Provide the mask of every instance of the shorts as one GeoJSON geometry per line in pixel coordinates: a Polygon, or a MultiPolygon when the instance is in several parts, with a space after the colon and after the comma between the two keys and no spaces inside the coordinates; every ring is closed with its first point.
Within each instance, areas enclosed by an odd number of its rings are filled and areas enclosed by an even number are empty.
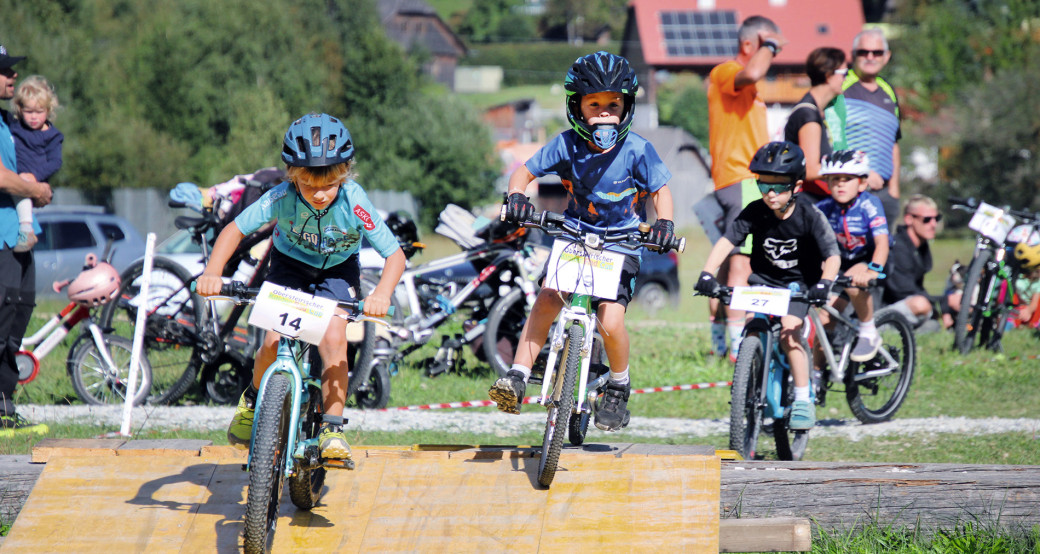
{"type": "Polygon", "coordinates": [[[297,260],[274,249],[272,252],[271,267],[265,281],[282,286],[303,291],[316,296],[342,301],[358,300],[360,288],[360,269],[358,257],[356,253],[338,265],[324,268],[317,268],[297,260]]]}
{"type": "MultiPolygon", "coordinates": [[[[724,212],[723,227],[723,235],[732,227],[733,223],[745,207],[752,202],[763,197],[757,187],[756,179],[748,178],[741,181],[716,190],[714,194],[724,212]]],[[[731,254],[738,254],[751,255],[751,236],[749,235],[741,245],[736,245],[731,254]]]]}
{"type": "Polygon", "coordinates": [[[872,256],[872,251],[868,256],[862,257],[855,259],[849,259],[841,258],[840,265],[840,271],[843,273],[852,267],[856,265],[861,263],[868,264],[872,256]]]}
{"type": "MultiPolygon", "coordinates": [[[[616,300],[600,300],[596,302],[615,302],[627,308],[631,301],[634,295],[636,280],[641,265],[639,257],[632,255],[625,255],[625,259],[622,268],[621,276],[616,300]]],[[[544,277],[538,281],[540,286],[544,286],[544,277]]],[[[549,264],[547,260],[546,266],[549,264]]]]}

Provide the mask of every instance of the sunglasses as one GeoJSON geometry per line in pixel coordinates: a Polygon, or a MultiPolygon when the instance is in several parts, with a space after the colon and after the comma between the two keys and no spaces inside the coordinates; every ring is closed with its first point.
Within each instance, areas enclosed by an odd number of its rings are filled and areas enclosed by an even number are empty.
{"type": "Polygon", "coordinates": [[[858,57],[868,57],[868,55],[872,55],[875,57],[881,57],[885,54],[885,50],[879,49],[877,50],[859,49],[854,50],[854,55],[858,57]]]}
{"type": "Polygon", "coordinates": [[[910,216],[921,220],[925,224],[931,223],[933,220],[938,223],[942,221],[942,214],[938,214],[935,216],[922,216],[915,214],[909,214],[910,216]]]}
{"type": "Polygon", "coordinates": [[[781,194],[794,188],[795,183],[791,182],[783,183],[764,183],[760,181],[756,183],[759,190],[762,195],[766,195],[771,191],[777,194],[781,194]]]}

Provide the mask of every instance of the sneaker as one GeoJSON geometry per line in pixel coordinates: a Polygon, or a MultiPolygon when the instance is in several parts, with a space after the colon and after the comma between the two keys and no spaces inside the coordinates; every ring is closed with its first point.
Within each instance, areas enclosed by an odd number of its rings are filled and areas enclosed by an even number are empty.
{"type": "Polygon", "coordinates": [[[881,338],[878,334],[869,338],[861,336],[858,337],[850,356],[851,360],[855,362],[865,362],[871,360],[877,355],[881,342],[881,338]]]}
{"type": "Polygon", "coordinates": [[[595,424],[597,428],[606,431],[616,431],[626,426],[630,419],[630,413],[627,409],[627,401],[630,395],[630,382],[623,385],[617,384],[613,381],[609,381],[599,405],[595,411],[595,424]]]}
{"type": "Polygon", "coordinates": [[[499,410],[508,413],[515,414],[519,414],[521,405],[525,394],[526,386],[523,373],[515,370],[511,370],[503,377],[498,379],[489,390],[489,395],[490,399],[496,402],[499,410]]]}
{"type": "Polygon", "coordinates": [[[21,435],[34,434],[43,435],[49,432],[49,427],[45,424],[35,424],[29,421],[20,415],[16,413],[12,415],[4,415],[0,416],[0,438],[9,438],[21,435]]]}
{"type": "Polygon", "coordinates": [[[812,402],[806,401],[795,401],[791,408],[789,427],[792,430],[807,430],[812,429],[816,422],[815,406],[812,402]]]}
{"type": "Polygon", "coordinates": [[[30,231],[19,230],[17,241],[13,251],[18,253],[30,251],[34,247],[38,240],[34,232],[30,231]]]}
{"type": "Polygon", "coordinates": [[[255,398],[247,398],[248,388],[240,398],[238,406],[227,432],[227,437],[230,445],[243,449],[248,449],[250,444],[254,419],[255,405],[255,398]]]}
{"type": "Polygon", "coordinates": [[[322,458],[342,460],[351,458],[351,451],[341,426],[327,423],[323,423],[319,435],[319,447],[322,458]]]}

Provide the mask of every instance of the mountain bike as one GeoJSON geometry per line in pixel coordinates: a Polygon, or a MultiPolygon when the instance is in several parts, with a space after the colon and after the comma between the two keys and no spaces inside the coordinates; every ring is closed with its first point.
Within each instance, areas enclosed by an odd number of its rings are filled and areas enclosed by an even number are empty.
{"type": "MultiPolygon", "coordinates": [[[[20,349],[15,358],[18,374],[19,384],[26,384],[35,379],[38,374],[41,360],[45,357],[81,322],[85,322],[86,328],[70,347],[66,361],[66,368],[76,394],[84,403],[92,405],[123,404],[128,393],[130,361],[132,356],[132,342],[125,338],[106,333],[98,323],[96,316],[97,307],[88,307],[71,301],[57,314],[51,317],[41,328],[31,335],[23,338],[20,349]]],[[[147,359],[142,356],[139,365],[140,369],[133,401],[135,405],[143,404],[148,395],[152,379],[152,371],[147,359]]],[[[94,267],[98,263],[94,254],[87,254],[83,271],[94,267]]],[[[53,283],[55,292],[60,292],[70,281],[53,283]]],[[[110,244],[106,249],[106,259],[110,250],[110,244]]]]}
{"type": "Polygon", "coordinates": [[[1022,269],[1012,253],[1017,242],[1035,239],[1040,225],[1040,214],[1027,211],[996,207],[972,198],[949,198],[954,209],[974,212],[969,225],[977,234],[973,255],[966,274],[960,306],[954,324],[955,339],[954,348],[964,355],[977,346],[1000,352],[1002,338],[1012,311],[1015,293],[1014,284],[1022,269]]]}
{"type": "MultiPolygon", "coordinates": [[[[549,351],[544,371],[540,376],[533,372],[529,382],[542,385],[536,402],[548,409],[538,469],[538,483],[549,488],[555,476],[566,430],[571,444],[579,445],[584,442],[589,422],[598,406],[598,399],[605,389],[609,376],[608,368],[601,364],[591,367],[597,318],[592,305],[598,299],[614,300],[616,296],[625,254],[606,250],[607,245],[616,244],[634,251],[642,247],[660,248],[647,240],[648,224],[640,224],[639,231],[623,232],[596,232],[582,229],[561,214],[545,211],[533,215],[523,226],[540,229],[556,239],[548,261],[544,286],[569,295],[569,302],[562,308],[558,320],[548,339],[549,351]]],[[[685,247],[685,239],[676,236],[669,248],[682,252],[685,247]]],[[[506,209],[503,205],[500,217],[504,221],[506,209]]]]}
{"type": "Polygon", "coordinates": [[[313,296],[267,283],[259,288],[249,288],[238,281],[223,286],[219,296],[212,296],[210,300],[228,299],[239,305],[254,303],[249,324],[284,334],[279,341],[276,361],[268,368],[262,380],[255,406],[254,424],[246,469],[249,473],[245,520],[245,552],[267,552],[273,538],[283,483],[287,479],[291,502],[301,510],[311,510],[321,498],[327,468],[354,469],[354,461],[321,458],[318,438],[323,412],[320,374],[321,363],[312,364],[311,345],[320,342],[337,306],[349,311],[348,320],[373,319],[363,315],[363,301],[337,301],[313,296]]]}
{"type": "MultiPolygon", "coordinates": [[[[807,300],[807,294],[796,289],[784,289],[762,286],[740,287],[720,287],[714,295],[727,304],[734,304],[753,313],[751,320],[746,324],[737,357],[731,391],[730,432],[730,447],[746,459],[755,459],[760,455],[758,444],[761,433],[767,429],[765,418],[772,419],[769,429],[774,437],[778,459],[801,460],[809,440],[809,430],[791,430],[789,423],[791,406],[794,400],[793,381],[787,356],[780,346],[781,316],[786,314],[789,300],[807,300]]],[[[905,400],[916,366],[916,344],[912,327],[905,317],[894,311],[876,312],[875,323],[882,341],[876,357],[866,362],[852,362],[850,356],[858,331],[858,323],[852,314],[840,312],[830,305],[810,305],[802,333],[803,346],[811,361],[814,342],[818,342],[827,366],[812,372],[810,395],[818,406],[824,406],[827,392],[842,384],[851,411],[862,423],[876,423],[890,419],[905,400]],[[817,309],[829,313],[834,328],[830,331],[824,329],[817,309]]],[[[834,281],[837,288],[850,286],[850,278],[840,277],[834,281]]]]}

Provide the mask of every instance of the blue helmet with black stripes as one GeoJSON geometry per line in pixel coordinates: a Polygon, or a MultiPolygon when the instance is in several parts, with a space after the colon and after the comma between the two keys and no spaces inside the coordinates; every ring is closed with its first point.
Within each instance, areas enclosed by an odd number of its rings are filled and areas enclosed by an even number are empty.
{"type": "Polygon", "coordinates": [[[355,149],[349,132],[340,120],[326,114],[310,113],[293,122],[285,133],[283,144],[282,159],[288,166],[301,167],[325,167],[348,162],[353,158],[355,149]]]}
{"type": "Polygon", "coordinates": [[[639,87],[636,75],[625,58],[602,51],[578,58],[567,73],[564,85],[567,96],[567,114],[570,125],[585,140],[591,141],[600,148],[605,150],[624,140],[631,128],[634,111],[635,97],[639,87]],[[598,92],[615,92],[621,94],[624,100],[624,108],[619,124],[603,124],[591,125],[586,122],[581,111],[581,101],[584,96],[598,92]]]}

